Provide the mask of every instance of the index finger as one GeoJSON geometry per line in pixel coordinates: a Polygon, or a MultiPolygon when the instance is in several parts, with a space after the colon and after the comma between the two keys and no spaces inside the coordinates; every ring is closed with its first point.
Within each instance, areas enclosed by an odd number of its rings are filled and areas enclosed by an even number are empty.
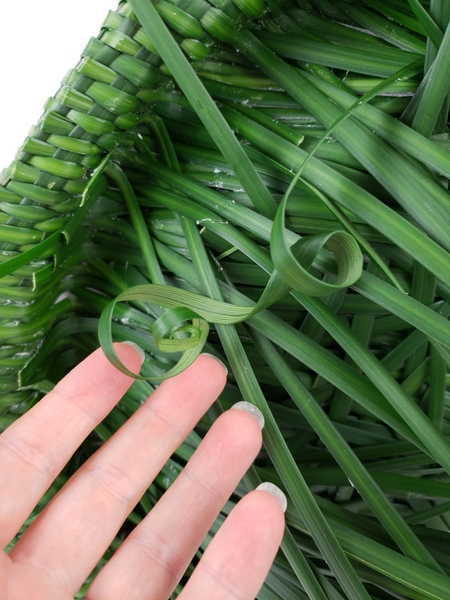
{"type": "MultiPolygon", "coordinates": [[[[45,492],[81,443],[112,409],[135,380],[121,373],[107,359],[99,348],[76,367],[46,396],[27,413],[6,429],[0,437],[0,488],[1,492],[0,513],[0,544],[2,548],[11,541],[45,492]]],[[[136,350],[127,344],[115,344],[116,351],[123,363],[134,372],[140,371],[141,358],[136,350]]]]}

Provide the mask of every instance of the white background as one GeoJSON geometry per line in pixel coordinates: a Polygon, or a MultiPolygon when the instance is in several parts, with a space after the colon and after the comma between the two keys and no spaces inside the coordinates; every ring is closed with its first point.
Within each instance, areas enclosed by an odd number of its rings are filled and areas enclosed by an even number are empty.
{"type": "Polygon", "coordinates": [[[80,55],[91,36],[97,36],[101,25],[109,9],[115,10],[119,0],[78,0],[71,2],[60,0],[25,0],[18,2],[3,0],[1,10],[0,52],[0,171],[9,165],[18,149],[22,144],[32,125],[36,123],[43,112],[42,107],[48,97],[53,96],[58,89],[61,80],[69,69],[76,65],[80,55]]]}

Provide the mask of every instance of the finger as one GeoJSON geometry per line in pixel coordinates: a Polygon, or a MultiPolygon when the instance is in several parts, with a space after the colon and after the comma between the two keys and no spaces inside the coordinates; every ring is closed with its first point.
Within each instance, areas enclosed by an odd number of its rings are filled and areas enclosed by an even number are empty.
{"type": "Polygon", "coordinates": [[[209,356],[201,355],[191,366],[178,376],[164,382],[108,442],[84,464],[29,528],[10,553],[14,560],[33,564],[56,578],[67,591],[74,594],[102,556],[124,521],[169,457],[185,438],[222,390],[226,381],[225,371],[219,362],[209,356]]]}
{"type": "MultiPolygon", "coordinates": [[[[0,540],[2,549],[11,541],[54,479],[87,436],[110,411],[132,384],[134,380],[118,371],[105,357],[99,348],[76,367],[46,396],[28,412],[9,427],[0,437],[0,540]]],[[[139,372],[141,360],[136,350],[126,344],[116,344],[116,352],[127,367],[135,372],[139,372]]]]}
{"type": "Polygon", "coordinates": [[[87,594],[87,600],[137,600],[143,598],[147,600],[159,600],[170,596],[218,514],[260,449],[262,441],[260,426],[254,417],[242,410],[231,410],[223,414],[214,424],[184,470],[150,513],[134,530],[93,582],[87,594]]]}
{"type": "Polygon", "coordinates": [[[219,531],[213,539],[182,593],[178,596],[179,600],[246,600],[254,600],[263,584],[281,542],[284,529],[284,515],[280,502],[269,492],[256,490],[243,498],[232,511],[219,531]]]}

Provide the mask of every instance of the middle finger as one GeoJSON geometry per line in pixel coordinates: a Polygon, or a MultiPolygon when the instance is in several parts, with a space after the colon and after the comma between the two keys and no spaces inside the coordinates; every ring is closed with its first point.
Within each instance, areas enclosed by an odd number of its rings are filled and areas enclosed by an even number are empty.
{"type": "Polygon", "coordinates": [[[108,442],[105,446],[88,460],[35,521],[9,554],[15,562],[25,562],[48,573],[72,595],[77,591],[109,545],[119,528],[168,458],[184,439],[221,392],[225,383],[225,372],[219,362],[208,356],[202,355],[183,373],[165,382],[152,394],[150,398],[108,442]]]}
{"type": "Polygon", "coordinates": [[[141,600],[159,600],[169,598],[219,513],[260,450],[262,441],[260,425],[254,417],[242,410],[230,410],[221,415],[214,423],[184,469],[151,511],[131,533],[111,559],[96,577],[88,591],[86,600],[141,600]]]}

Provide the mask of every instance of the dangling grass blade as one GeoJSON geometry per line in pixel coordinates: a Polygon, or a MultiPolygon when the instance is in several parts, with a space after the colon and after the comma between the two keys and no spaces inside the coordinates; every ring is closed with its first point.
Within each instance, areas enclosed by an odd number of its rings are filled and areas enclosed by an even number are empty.
{"type": "Polygon", "coordinates": [[[178,160],[163,120],[157,115],[149,114],[143,116],[141,122],[149,126],[157,139],[164,163],[175,170],[179,171],[178,160]]]}
{"type": "Polygon", "coordinates": [[[105,168],[105,173],[111,177],[118,185],[122,192],[128,208],[132,222],[139,240],[140,245],[146,264],[152,282],[164,284],[165,280],[155,254],[153,244],[146,224],[132,187],[125,175],[118,165],[110,161],[105,168]]]}
{"type": "Polygon", "coordinates": [[[6,261],[0,264],[0,278],[5,277],[47,254],[51,251],[52,255],[61,246],[62,240],[61,231],[57,231],[44,240],[35,245],[31,248],[15,256],[13,256],[6,261]]]}
{"type": "Polygon", "coordinates": [[[51,251],[53,255],[61,245],[62,240],[70,241],[72,234],[78,227],[90,207],[100,194],[104,192],[107,186],[105,178],[100,176],[104,167],[104,163],[97,168],[97,173],[91,179],[82,195],[80,206],[76,212],[69,219],[61,230],[53,233],[48,237],[31,248],[15,256],[0,264],[0,277],[4,277],[10,274],[44,255],[47,255],[51,251]]]}
{"type": "Polygon", "coordinates": [[[62,232],[68,244],[71,242],[73,236],[81,223],[94,203],[106,190],[108,186],[106,178],[103,174],[107,166],[109,159],[108,154],[93,173],[82,195],[80,206],[78,209],[65,225],[62,232]]]}

